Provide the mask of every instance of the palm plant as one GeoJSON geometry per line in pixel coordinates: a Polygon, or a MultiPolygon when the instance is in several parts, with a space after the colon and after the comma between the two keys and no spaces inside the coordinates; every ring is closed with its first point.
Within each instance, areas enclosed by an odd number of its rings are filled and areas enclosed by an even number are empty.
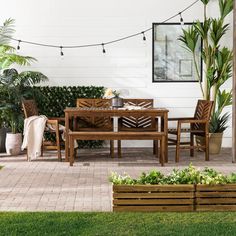
{"type": "Polygon", "coordinates": [[[18,73],[16,69],[5,69],[0,77],[0,105],[1,117],[11,128],[13,134],[21,130],[22,126],[23,117],[22,113],[21,104],[22,99],[32,97],[33,93],[32,86],[40,82],[47,80],[46,76],[39,72],[26,71],[24,72],[18,73]]]}
{"type": "Polygon", "coordinates": [[[198,20],[191,26],[187,30],[183,29],[183,34],[178,39],[184,43],[186,49],[192,53],[194,59],[194,63],[202,95],[203,98],[207,100],[213,100],[214,104],[211,122],[215,123],[210,125],[210,132],[218,132],[222,131],[222,125],[226,128],[226,122],[229,118],[228,114],[222,116],[223,109],[228,106],[232,105],[232,89],[229,91],[221,89],[223,84],[232,77],[232,67],[233,53],[231,49],[221,46],[221,38],[225,35],[229,28],[229,24],[225,24],[225,18],[233,9],[233,0],[218,0],[220,13],[219,18],[212,18],[207,16],[207,6],[211,0],[201,0],[204,6],[204,19],[202,23],[198,20]],[[204,65],[204,79],[202,83],[200,69],[196,62],[197,49],[196,51],[197,43],[200,39],[203,43],[201,55],[204,65]],[[221,127],[220,129],[212,129],[212,127],[221,127]]]}
{"type": "Polygon", "coordinates": [[[21,107],[21,102],[23,98],[33,97],[32,86],[43,81],[48,80],[46,76],[39,72],[31,71],[24,71],[20,73],[15,69],[10,68],[13,64],[17,64],[22,66],[31,64],[29,63],[37,60],[33,57],[17,55],[15,48],[9,45],[10,39],[14,31],[14,20],[8,18],[0,28],[0,121],[11,128],[13,133],[15,133],[21,130],[23,123],[23,119],[21,107]]]}
{"type": "Polygon", "coordinates": [[[10,67],[12,64],[16,63],[16,64],[25,66],[26,65],[30,65],[30,63],[36,61],[36,59],[32,57],[28,56],[22,56],[16,53],[16,48],[13,47],[9,45],[11,37],[15,31],[14,29],[14,25],[15,21],[12,19],[7,19],[3,24],[3,26],[0,26],[0,71],[10,67]]]}

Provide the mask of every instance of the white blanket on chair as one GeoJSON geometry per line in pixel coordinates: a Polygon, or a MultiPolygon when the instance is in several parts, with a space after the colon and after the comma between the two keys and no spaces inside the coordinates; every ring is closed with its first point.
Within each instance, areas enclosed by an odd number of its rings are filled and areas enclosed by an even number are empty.
{"type": "Polygon", "coordinates": [[[24,138],[22,146],[22,150],[25,150],[23,149],[27,148],[28,160],[35,159],[39,156],[41,155],[41,149],[45,127],[46,125],[47,117],[43,115],[39,115],[41,116],[32,116],[24,120],[24,138]]]}

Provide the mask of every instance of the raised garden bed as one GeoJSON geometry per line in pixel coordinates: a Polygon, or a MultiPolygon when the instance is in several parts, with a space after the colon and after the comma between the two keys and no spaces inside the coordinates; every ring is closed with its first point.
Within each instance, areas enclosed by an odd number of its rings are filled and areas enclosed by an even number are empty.
{"type": "Polygon", "coordinates": [[[196,196],[196,211],[236,211],[236,184],[227,184],[225,185],[197,185],[195,194],[196,196]]]}
{"type": "Polygon", "coordinates": [[[167,175],[165,175],[158,171],[154,170],[147,173],[143,172],[136,180],[127,174],[121,175],[116,173],[112,173],[109,179],[113,184],[113,211],[164,211],[169,212],[174,211],[178,212],[187,211],[236,211],[236,174],[224,175],[211,168],[206,168],[202,170],[197,169],[190,164],[189,167],[179,170],[173,169],[173,171],[167,175]]]}
{"type": "Polygon", "coordinates": [[[212,185],[188,185],[185,184],[181,185],[113,185],[113,211],[119,212],[126,211],[162,212],[164,211],[169,212],[181,212],[204,211],[236,211],[236,184],[212,185]]]}
{"type": "Polygon", "coordinates": [[[133,185],[113,185],[113,211],[160,211],[194,211],[194,185],[133,185]]]}

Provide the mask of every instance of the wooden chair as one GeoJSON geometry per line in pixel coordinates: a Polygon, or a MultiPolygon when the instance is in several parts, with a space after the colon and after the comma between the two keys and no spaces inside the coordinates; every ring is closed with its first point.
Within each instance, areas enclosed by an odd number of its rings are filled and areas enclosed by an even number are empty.
{"type": "MultiPolygon", "coordinates": [[[[75,122],[74,127],[76,127],[76,130],[85,131],[105,131],[110,132],[108,131],[113,131],[113,122],[111,117],[106,117],[100,116],[102,117],[79,117],[79,119],[74,119],[75,122]]],[[[77,107],[82,108],[93,108],[91,107],[98,108],[110,108],[111,106],[111,100],[109,99],[104,99],[100,98],[96,99],[84,98],[78,98],[76,102],[77,107]]],[[[114,140],[110,140],[110,154],[113,159],[114,157],[114,140]]]]}
{"type": "MultiPolygon", "coordinates": [[[[61,160],[61,141],[59,127],[59,121],[61,121],[65,119],[63,118],[49,118],[47,121],[47,126],[45,130],[45,132],[47,132],[55,134],[56,138],[56,143],[51,142],[47,141],[44,141],[42,145],[42,156],[43,154],[43,149],[52,150],[57,150],[58,160],[62,161],[61,160]]],[[[24,113],[25,118],[27,118],[31,116],[38,116],[39,114],[39,113],[35,100],[23,100],[22,103],[22,105],[24,113]]]]}
{"type": "Polygon", "coordinates": [[[179,162],[179,155],[180,149],[190,149],[190,156],[194,156],[194,148],[200,148],[205,151],[205,160],[209,162],[209,124],[213,105],[213,101],[203,100],[198,100],[198,102],[195,111],[194,117],[169,118],[168,120],[171,121],[177,121],[177,128],[168,130],[168,133],[176,136],[176,139],[170,138],[168,138],[168,145],[176,145],[176,149],[175,160],[177,162],[179,162]],[[194,135],[197,136],[201,136],[205,138],[205,145],[201,146],[195,146],[194,143],[194,135]],[[181,134],[183,133],[189,133],[190,135],[190,142],[181,142],[181,134]],[[185,124],[189,124],[191,128],[183,128],[182,125],[185,124]]]}
{"type": "MultiPolygon", "coordinates": [[[[141,116],[143,117],[121,117],[118,122],[118,131],[137,132],[157,131],[158,129],[158,123],[156,119],[151,117],[141,116]]],[[[144,108],[153,108],[153,99],[124,99],[124,104],[143,107],[144,108]]],[[[156,154],[158,143],[155,139],[153,142],[153,153],[156,154]]],[[[121,140],[118,140],[118,157],[121,157],[121,140]]]]}

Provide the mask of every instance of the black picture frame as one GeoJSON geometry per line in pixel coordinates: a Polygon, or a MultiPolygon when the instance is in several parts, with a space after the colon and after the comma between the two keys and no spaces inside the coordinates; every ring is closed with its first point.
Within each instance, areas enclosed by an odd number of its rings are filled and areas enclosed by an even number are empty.
{"type": "MultiPolygon", "coordinates": [[[[199,81],[196,76],[196,73],[191,53],[186,50],[183,46],[181,42],[174,37],[170,41],[177,46],[173,47],[174,45],[171,46],[174,48],[179,48],[183,54],[187,56],[186,58],[178,58],[178,61],[172,62],[172,70],[177,72],[173,74],[173,77],[169,76],[168,75],[168,54],[167,50],[168,44],[168,39],[165,34],[165,42],[164,40],[165,46],[165,57],[163,60],[160,55],[156,55],[157,49],[156,45],[158,44],[156,38],[156,29],[162,26],[162,30],[166,30],[163,27],[169,27],[170,32],[174,31],[175,27],[180,33],[183,27],[188,27],[194,23],[185,23],[182,25],[179,23],[153,23],[152,26],[152,83],[166,83],[170,82],[179,83],[188,82],[194,83],[199,81]],[[174,77],[178,77],[181,79],[175,79],[174,77]],[[157,61],[156,58],[161,58],[157,61]],[[196,79],[192,79],[193,76],[196,79]],[[159,63],[160,61],[160,65],[158,68],[159,63]],[[165,64],[163,67],[163,62],[165,64]]],[[[202,46],[202,42],[203,41],[199,40],[198,51],[199,49],[198,63],[201,81],[202,81],[202,60],[201,56],[202,46]]],[[[173,32],[173,36],[174,34],[176,32],[173,32]]],[[[161,52],[161,45],[160,50],[161,52]]],[[[162,42],[162,40],[159,41],[162,42]]],[[[175,57],[176,60],[176,54],[175,57]]]]}

